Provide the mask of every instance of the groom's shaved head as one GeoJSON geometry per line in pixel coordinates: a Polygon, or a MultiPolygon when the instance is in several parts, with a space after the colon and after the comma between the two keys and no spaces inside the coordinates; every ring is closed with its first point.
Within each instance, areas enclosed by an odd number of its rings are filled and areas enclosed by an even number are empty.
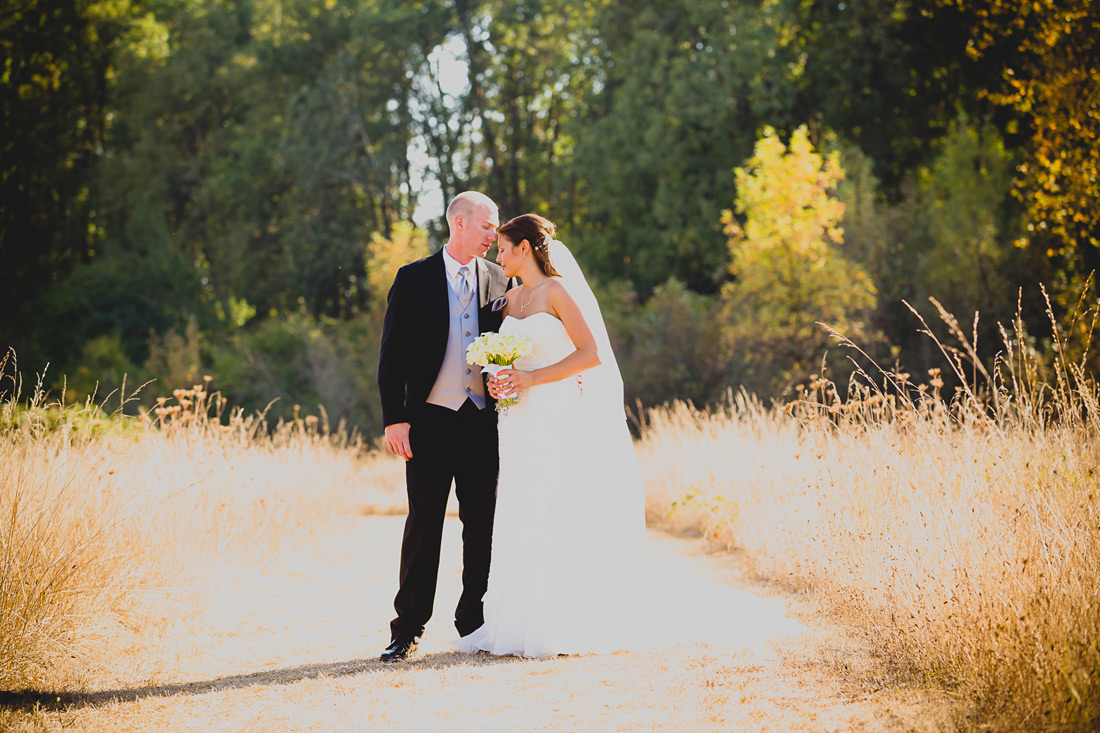
{"type": "Polygon", "coordinates": [[[479,207],[484,206],[493,211],[497,209],[496,204],[487,195],[474,191],[466,191],[456,195],[449,204],[446,211],[446,218],[449,226],[453,227],[455,217],[460,216],[466,219],[479,207]]]}
{"type": "Polygon", "coordinates": [[[473,191],[467,191],[456,195],[448,205],[446,215],[450,235],[446,247],[448,252],[461,264],[465,264],[472,258],[485,256],[495,240],[499,221],[499,213],[496,204],[486,195],[473,191]]]}

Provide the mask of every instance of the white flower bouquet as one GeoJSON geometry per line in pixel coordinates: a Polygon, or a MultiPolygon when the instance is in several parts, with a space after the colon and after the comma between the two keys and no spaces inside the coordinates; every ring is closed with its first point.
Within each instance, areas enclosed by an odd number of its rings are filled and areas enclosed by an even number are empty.
{"type": "MultiPolygon", "coordinates": [[[[514,335],[495,332],[487,332],[479,335],[468,347],[466,353],[467,364],[482,366],[482,373],[488,373],[495,378],[499,371],[511,367],[516,360],[530,353],[534,343],[530,339],[514,335]]],[[[510,396],[499,399],[496,406],[499,412],[519,402],[513,391],[510,396]]]]}

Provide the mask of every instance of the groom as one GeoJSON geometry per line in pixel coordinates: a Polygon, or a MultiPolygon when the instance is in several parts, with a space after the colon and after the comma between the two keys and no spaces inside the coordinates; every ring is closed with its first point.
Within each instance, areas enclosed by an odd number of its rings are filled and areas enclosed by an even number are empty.
{"type": "Polygon", "coordinates": [[[487,588],[499,458],[495,404],[477,367],[465,363],[466,348],[481,332],[499,330],[503,315],[491,304],[506,293],[510,284],[499,266],[483,258],[495,239],[500,216],[494,201],[479,192],[459,193],[446,208],[450,239],[440,252],[400,268],[389,293],[382,335],[378,377],[388,450],[405,459],[409,510],[401,550],[399,590],[394,603],[397,616],[391,623],[391,645],[380,655],[383,662],[401,661],[413,653],[433,611],[444,517],[453,479],[463,528],[463,589],[456,611],[455,623],[460,635],[467,635],[483,624],[482,598],[487,588]]]}

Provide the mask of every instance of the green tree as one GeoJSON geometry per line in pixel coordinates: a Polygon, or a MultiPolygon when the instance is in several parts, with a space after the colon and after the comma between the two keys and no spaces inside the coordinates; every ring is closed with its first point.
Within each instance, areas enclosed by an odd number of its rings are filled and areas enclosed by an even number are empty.
{"type": "Polygon", "coordinates": [[[953,8],[935,8],[935,0],[866,0],[859,2],[801,3],[797,10],[796,31],[801,71],[796,77],[798,115],[805,120],[818,122],[861,150],[873,162],[874,172],[888,199],[895,202],[901,195],[903,182],[915,168],[927,162],[937,141],[943,136],[960,108],[979,118],[988,110],[975,92],[992,68],[969,57],[966,52],[970,18],[953,8]]]}
{"type": "Polygon", "coordinates": [[[916,194],[929,247],[919,258],[918,278],[920,295],[936,297],[951,311],[964,318],[977,310],[989,317],[1010,316],[1015,305],[1009,259],[1014,254],[1013,231],[1007,231],[1006,201],[1011,184],[1013,162],[996,130],[990,125],[975,126],[963,115],[950,129],[940,146],[940,152],[931,164],[918,172],[916,194]]]}
{"type": "Polygon", "coordinates": [[[575,144],[569,124],[578,115],[592,85],[591,50],[598,42],[593,16],[606,0],[522,0],[518,2],[460,0],[454,4],[453,34],[466,65],[468,92],[462,100],[446,100],[441,87],[426,84],[421,90],[420,105],[431,113],[420,116],[429,150],[439,162],[441,188],[446,199],[463,188],[479,188],[494,197],[506,218],[527,211],[540,211],[567,227],[575,215],[575,183],[565,170],[575,144]]]}
{"type": "Polygon", "coordinates": [[[389,238],[398,222],[411,220],[418,202],[410,161],[413,131],[413,81],[423,63],[417,49],[436,45],[443,39],[442,12],[434,5],[366,1],[346,21],[349,29],[335,40],[340,50],[321,68],[312,83],[290,99],[288,121],[277,151],[277,168],[292,181],[289,190],[280,194],[282,251],[298,282],[307,283],[310,290],[302,293],[312,312],[346,317],[367,306],[370,290],[363,281],[362,245],[376,233],[389,238]]]}
{"type": "Polygon", "coordinates": [[[5,0],[0,6],[0,127],[4,131],[0,137],[0,350],[17,344],[22,349],[36,314],[26,306],[51,283],[94,256],[101,235],[94,205],[93,177],[106,140],[115,55],[122,40],[139,46],[143,39],[132,28],[141,3],[80,0],[61,4],[36,0],[5,0]]]}
{"type": "Polygon", "coordinates": [[[639,7],[609,4],[595,18],[601,42],[592,49],[599,73],[576,131],[577,149],[571,166],[583,202],[582,257],[606,277],[630,276],[643,296],[671,276],[697,292],[714,293],[726,276],[728,260],[719,221],[722,205],[736,194],[728,172],[750,155],[757,130],[767,121],[782,127],[790,123],[794,89],[789,80],[799,66],[790,26],[792,1],[735,3],[709,1],[686,4],[662,0],[639,7]]]}
{"type": "Polygon", "coordinates": [[[411,68],[408,49],[421,41],[426,25],[418,6],[368,0],[333,7],[319,0],[278,3],[203,4],[200,11],[185,2],[165,6],[163,22],[179,44],[168,58],[152,64],[136,58],[122,79],[116,152],[105,176],[106,215],[113,233],[137,244],[158,239],[186,254],[203,274],[209,299],[244,298],[262,314],[304,308],[314,313],[347,316],[365,304],[361,247],[374,231],[388,232],[394,221],[411,216],[416,201],[409,196],[408,115],[403,112],[411,68]]]}
{"type": "Polygon", "coordinates": [[[36,314],[34,322],[51,326],[38,329],[33,334],[34,353],[58,367],[53,372],[56,379],[79,366],[85,342],[106,336],[116,339],[127,361],[140,365],[148,359],[150,333],[183,332],[191,319],[197,318],[207,326],[212,325],[212,315],[201,301],[202,287],[199,274],[181,253],[167,246],[123,249],[115,240],[108,240],[91,263],[77,267],[69,276],[58,281],[32,301],[36,314]]]}
{"type": "MultiPolygon", "coordinates": [[[[877,354],[885,360],[899,359],[906,369],[921,372],[941,363],[933,343],[917,332],[917,323],[903,300],[925,311],[932,309],[927,298],[934,297],[963,322],[971,323],[975,312],[981,313],[977,327],[979,353],[992,363],[1000,343],[997,323],[1007,323],[1016,315],[1018,293],[1023,290],[1022,308],[1026,324],[1041,333],[1047,319],[1037,285],[1051,281],[1053,274],[1048,260],[1033,249],[1015,246],[1020,234],[1020,208],[1010,197],[1014,158],[995,126],[988,122],[977,124],[963,113],[949,126],[947,135],[936,145],[933,159],[908,175],[902,186],[900,200],[890,203],[873,173],[871,161],[856,147],[840,148],[846,177],[838,184],[837,197],[846,205],[843,222],[846,256],[864,267],[880,291],[873,321],[875,329],[889,335],[894,352],[877,354]]],[[[933,312],[926,313],[934,321],[939,321],[933,312]]]]}

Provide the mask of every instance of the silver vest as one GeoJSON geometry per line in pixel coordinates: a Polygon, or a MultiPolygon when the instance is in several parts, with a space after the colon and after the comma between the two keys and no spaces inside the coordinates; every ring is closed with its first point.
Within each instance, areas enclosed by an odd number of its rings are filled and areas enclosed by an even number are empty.
{"type": "Polygon", "coordinates": [[[426,402],[457,411],[468,397],[481,410],[486,404],[484,385],[480,367],[466,363],[466,349],[479,334],[478,309],[478,296],[475,276],[475,291],[467,307],[463,309],[459,295],[455,292],[448,278],[449,312],[449,326],[446,350],[438,376],[426,402]]]}

